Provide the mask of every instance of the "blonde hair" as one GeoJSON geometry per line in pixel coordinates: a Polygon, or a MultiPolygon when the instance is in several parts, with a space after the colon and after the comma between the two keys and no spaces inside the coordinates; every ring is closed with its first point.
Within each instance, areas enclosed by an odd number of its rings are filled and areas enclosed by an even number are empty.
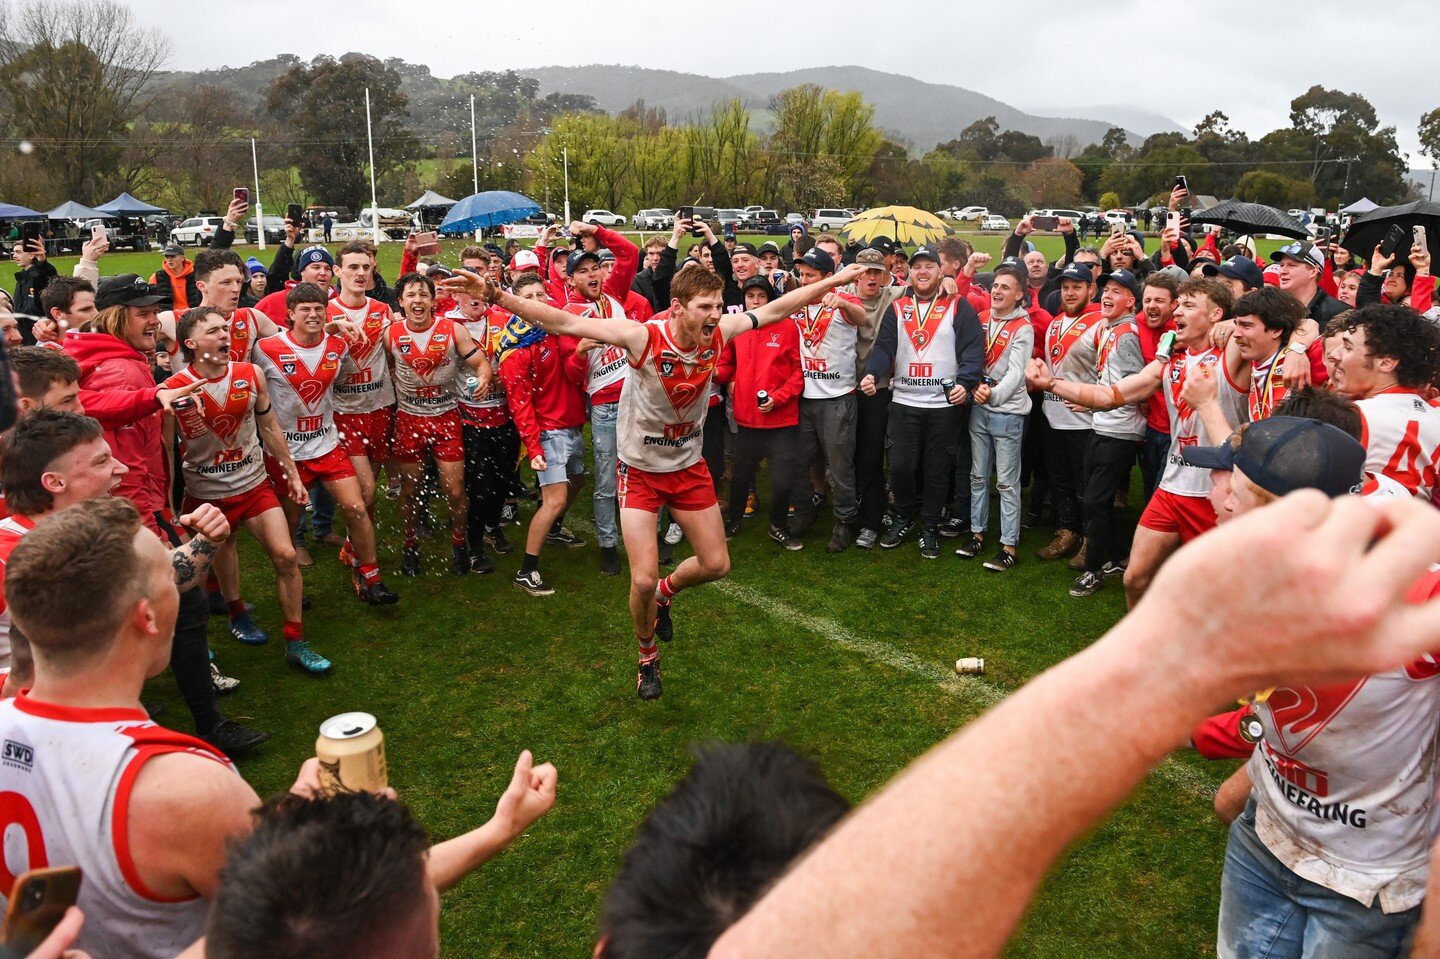
{"type": "Polygon", "coordinates": [[[82,332],[94,332],[105,333],[124,340],[128,318],[127,306],[119,305],[103,309],[97,313],[90,319],[80,325],[78,329],[82,332]]]}

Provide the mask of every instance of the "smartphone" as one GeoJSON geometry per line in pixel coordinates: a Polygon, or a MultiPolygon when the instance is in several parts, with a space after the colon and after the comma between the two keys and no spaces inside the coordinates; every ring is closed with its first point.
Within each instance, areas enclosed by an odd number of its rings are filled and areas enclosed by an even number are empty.
{"type": "Polygon", "coordinates": [[[1388,257],[1395,256],[1408,236],[1405,230],[1400,224],[1392,224],[1379,246],[1380,252],[1383,256],[1388,257]]]}
{"type": "Polygon", "coordinates": [[[102,224],[98,224],[92,227],[92,240],[99,240],[107,238],[108,234],[106,229],[102,224]]]}
{"type": "Polygon", "coordinates": [[[1127,232],[1125,220],[1116,220],[1111,223],[1110,230],[1110,235],[1114,236],[1123,234],[1127,232]]]}
{"type": "Polygon", "coordinates": [[[1331,227],[1317,227],[1314,243],[1318,246],[1326,246],[1330,241],[1332,236],[1331,227]]]}
{"type": "Polygon", "coordinates": [[[294,225],[298,226],[302,225],[303,213],[303,208],[301,204],[297,203],[289,203],[287,209],[287,217],[294,225]]]}
{"type": "Polygon", "coordinates": [[[81,868],[73,866],[29,870],[16,879],[7,905],[4,924],[4,948],[13,955],[25,956],[36,950],[58,925],[68,908],[76,904],[82,878],[81,868]]]}
{"type": "Polygon", "coordinates": [[[1412,246],[1418,246],[1423,252],[1429,253],[1425,226],[1417,225],[1412,227],[1412,246]]]}
{"type": "Polygon", "coordinates": [[[1175,178],[1175,186],[1179,188],[1185,192],[1187,196],[1190,194],[1187,178],[1183,175],[1177,175],[1175,178]]]}
{"type": "Polygon", "coordinates": [[[21,229],[22,240],[28,245],[32,241],[37,241],[41,239],[42,235],[42,223],[36,219],[22,222],[21,229]]]}
{"type": "Polygon", "coordinates": [[[1173,229],[1179,232],[1182,228],[1182,216],[1180,211],[1167,211],[1165,225],[1166,229],[1173,229]]]}
{"type": "Polygon", "coordinates": [[[416,248],[416,255],[421,256],[432,256],[440,253],[440,246],[437,235],[434,231],[415,234],[416,248]]]}
{"type": "Polygon", "coordinates": [[[1053,231],[1057,229],[1059,225],[1059,217],[1048,215],[1039,215],[1031,218],[1031,222],[1034,229],[1041,231],[1053,231]]]}
{"type": "Polygon", "coordinates": [[[233,190],[233,196],[235,200],[239,200],[247,205],[249,204],[249,189],[246,187],[238,187],[233,190]]]}

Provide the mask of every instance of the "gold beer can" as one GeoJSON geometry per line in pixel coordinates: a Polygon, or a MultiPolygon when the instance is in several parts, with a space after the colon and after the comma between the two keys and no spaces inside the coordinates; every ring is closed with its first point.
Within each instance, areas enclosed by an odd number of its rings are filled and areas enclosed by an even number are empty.
{"type": "Polygon", "coordinates": [[[347,712],[330,718],[321,724],[319,737],[316,744],[316,755],[319,761],[322,790],[327,796],[342,792],[375,792],[385,789],[388,783],[383,734],[374,715],[362,712],[347,712]]]}
{"type": "Polygon", "coordinates": [[[985,671],[985,659],[978,657],[967,657],[956,660],[955,667],[956,672],[965,675],[983,675],[985,671]]]}

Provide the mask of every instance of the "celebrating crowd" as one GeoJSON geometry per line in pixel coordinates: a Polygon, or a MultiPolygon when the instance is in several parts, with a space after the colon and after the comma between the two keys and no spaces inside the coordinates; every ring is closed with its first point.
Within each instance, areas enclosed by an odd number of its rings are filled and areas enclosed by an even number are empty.
{"type": "MultiPolygon", "coordinates": [[[[382,575],[378,500],[398,498],[400,577],[427,569],[421,531],[446,513],[451,575],[487,574],[520,545],[514,603],[554,594],[540,563],[572,562],[586,543],[566,518],[593,520],[598,575],[628,574],[640,700],[662,696],[659,649],[683,628],[676,595],[730,574],[729,542],[754,522],[782,551],[916,548],[1002,574],[1033,557],[1061,568],[1052,585],[1080,601],[1119,579],[1132,612],[1105,637],[938,746],[854,814],[808,761],[773,743],[712,750],[642,824],[603,907],[596,956],[997,955],[1054,858],[1176,747],[1247,761],[1218,793],[1215,810],[1229,825],[1217,939],[1223,957],[1428,955],[1440,942],[1421,915],[1440,815],[1437,727],[1440,561],[1440,330],[1425,244],[1357,263],[1346,250],[1298,240],[1263,263],[1252,243],[1168,226],[1155,244],[1122,229],[1090,248],[1060,219],[1065,255],[1051,263],[1022,219],[997,262],[955,235],[913,249],[804,233],[758,247],[684,218],[640,249],[621,233],[583,223],[546,231],[532,249],[467,246],[451,268],[408,246],[393,286],[379,274],[372,244],[298,248],[295,223],[268,268],[229,249],[247,208],[237,199],[211,247],[191,261],[169,248],[155,276],[99,276],[104,240],[91,241],[72,277],[55,276],[40,250],[16,245],[23,286],[6,317],[10,403],[0,446],[0,615],[6,890],[25,867],[72,862],[85,868],[83,945],[97,956],[436,956],[438,897],[543,816],[556,799],[557,771],[524,752],[489,822],[435,845],[392,794],[323,794],[312,759],[288,795],[262,803],[230,762],[269,737],[223,716],[216,699],[237,686],[212,660],[207,623],[222,615],[241,644],[269,642],[242,593],[237,531],[249,530],[274,573],[286,662],[310,676],[336,668],[305,638],[303,573],[313,544],[335,545],[363,605],[403,602],[382,575]],[[192,717],[197,739],[155,725],[138,701],[143,683],[169,667],[192,717]],[[506,536],[524,497],[536,499],[521,545],[506,536]],[[1142,723],[1115,724],[1115,690],[1142,723]],[[1128,502],[1138,464],[1144,503],[1128,502]],[[1026,530],[1054,532],[1024,550],[1026,530]]],[[[77,935],[73,914],[53,942],[77,935]]]]}

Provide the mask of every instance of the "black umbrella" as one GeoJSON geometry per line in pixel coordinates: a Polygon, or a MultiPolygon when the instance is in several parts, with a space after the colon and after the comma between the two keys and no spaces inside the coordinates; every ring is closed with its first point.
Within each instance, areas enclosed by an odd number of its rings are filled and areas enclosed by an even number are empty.
{"type": "MultiPolygon", "coordinates": [[[[1400,224],[1408,235],[1414,226],[1423,226],[1426,231],[1428,248],[1432,251],[1440,249],[1440,203],[1422,200],[1396,206],[1379,207],[1354,219],[1340,244],[1360,261],[1368,263],[1375,247],[1380,244],[1392,224],[1400,224]]],[[[1402,243],[1402,252],[1409,251],[1409,241],[1402,243]]]]}
{"type": "Polygon", "coordinates": [[[1233,198],[1221,202],[1204,211],[1192,214],[1191,223],[1219,225],[1237,234],[1275,234],[1301,239],[1309,238],[1306,229],[1295,218],[1284,212],[1266,205],[1241,201],[1233,198]]]}

